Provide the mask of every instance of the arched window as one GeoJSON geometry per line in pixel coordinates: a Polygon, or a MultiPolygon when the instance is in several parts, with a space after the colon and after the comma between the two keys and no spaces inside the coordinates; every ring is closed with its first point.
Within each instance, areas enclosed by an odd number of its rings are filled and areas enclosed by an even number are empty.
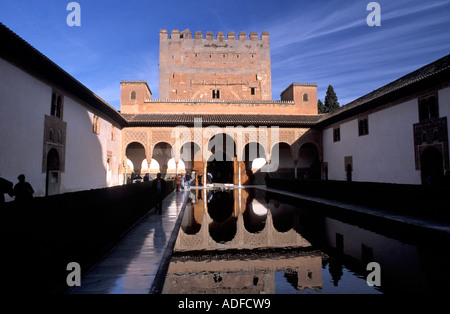
{"type": "Polygon", "coordinates": [[[422,143],[426,143],[427,141],[427,134],[428,133],[424,132],[422,134],[422,143]]]}
{"type": "Polygon", "coordinates": [[[309,96],[306,92],[303,96],[303,101],[305,102],[309,102],[309,96]]]}
{"type": "Polygon", "coordinates": [[[98,116],[94,116],[93,119],[93,132],[97,134],[101,133],[100,132],[100,123],[99,118],[98,116]]]}
{"type": "Polygon", "coordinates": [[[136,100],[136,92],[134,91],[132,91],[130,97],[131,100],[136,100]]]}
{"type": "Polygon", "coordinates": [[[433,132],[433,141],[439,141],[439,132],[436,128],[433,132]]]}

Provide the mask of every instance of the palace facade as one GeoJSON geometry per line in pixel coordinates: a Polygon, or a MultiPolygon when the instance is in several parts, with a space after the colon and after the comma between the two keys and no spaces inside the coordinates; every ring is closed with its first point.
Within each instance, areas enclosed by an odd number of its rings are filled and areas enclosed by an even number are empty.
{"type": "Polygon", "coordinates": [[[152,99],[152,91],[146,81],[125,80],[121,82],[121,106],[120,113],[6,27],[0,23],[0,40],[4,43],[0,49],[0,111],[2,136],[0,142],[0,176],[15,183],[22,172],[40,196],[124,184],[131,173],[138,174],[162,172],[169,176],[181,172],[193,172],[198,184],[206,184],[207,173],[211,174],[214,182],[241,185],[262,183],[265,175],[306,179],[346,180],[414,184],[431,183],[449,170],[448,119],[450,112],[450,54],[368,94],[328,114],[317,114],[317,85],[313,83],[290,83],[280,96],[280,100],[272,100],[269,33],[221,33],[217,34],[185,31],[160,31],[160,56],[159,99],[152,99]]]}

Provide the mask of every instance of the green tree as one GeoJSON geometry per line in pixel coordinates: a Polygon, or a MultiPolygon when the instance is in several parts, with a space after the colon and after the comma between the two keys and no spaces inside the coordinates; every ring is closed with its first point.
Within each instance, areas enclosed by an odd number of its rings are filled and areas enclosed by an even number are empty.
{"type": "Polygon", "coordinates": [[[326,107],[325,107],[323,103],[319,98],[318,103],[318,111],[319,115],[321,113],[326,113],[328,112],[326,107]]]}
{"type": "Polygon", "coordinates": [[[325,108],[327,111],[325,112],[331,112],[339,108],[340,107],[339,104],[338,99],[335,92],[333,87],[330,85],[329,85],[326,93],[325,100],[325,105],[324,103],[325,108]]]}

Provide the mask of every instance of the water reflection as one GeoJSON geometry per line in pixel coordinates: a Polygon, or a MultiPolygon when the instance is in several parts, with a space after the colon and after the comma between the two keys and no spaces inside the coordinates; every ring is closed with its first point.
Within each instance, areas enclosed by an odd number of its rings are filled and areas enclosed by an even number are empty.
{"type": "Polygon", "coordinates": [[[322,286],[322,277],[321,273],[323,253],[313,250],[311,244],[295,230],[295,210],[293,206],[265,198],[265,193],[258,190],[248,190],[236,189],[227,191],[217,190],[200,190],[191,194],[191,201],[186,208],[169,269],[163,293],[276,293],[276,275],[282,273],[293,290],[310,289],[314,291],[320,290],[322,286]]]}
{"type": "Polygon", "coordinates": [[[436,250],[440,245],[419,237],[423,243],[413,243],[386,235],[387,228],[383,226],[377,230],[346,222],[341,218],[324,216],[315,208],[288,204],[279,196],[266,194],[263,190],[254,189],[248,190],[236,189],[229,191],[198,190],[190,196],[192,200],[186,208],[164,287],[163,293],[358,293],[403,292],[417,292],[430,291],[449,292],[449,270],[432,266],[438,261],[447,260],[448,256],[445,250],[436,250]],[[382,287],[369,287],[366,282],[366,265],[373,261],[379,263],[382,270],[382,287]]]}

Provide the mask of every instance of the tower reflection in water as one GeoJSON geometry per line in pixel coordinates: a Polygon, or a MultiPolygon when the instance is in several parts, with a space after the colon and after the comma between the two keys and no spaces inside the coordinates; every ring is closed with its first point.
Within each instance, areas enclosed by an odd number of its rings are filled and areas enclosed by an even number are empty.
{"type": "Polygon", "coordinates": [[[294,207],[265,198],[265,192],[258,190],[233,189],[235,190],[199,190],[191,194],[191,202],[187,205],[162,293],[198,294],[203,293],[276,293],[276,277],[280,277],[296,291],[307,289],[318,292],[322,287],[322,262],[324,255],[320,251],[314,250],[311,244],[297,230],[296,211],[294,207]]]}

